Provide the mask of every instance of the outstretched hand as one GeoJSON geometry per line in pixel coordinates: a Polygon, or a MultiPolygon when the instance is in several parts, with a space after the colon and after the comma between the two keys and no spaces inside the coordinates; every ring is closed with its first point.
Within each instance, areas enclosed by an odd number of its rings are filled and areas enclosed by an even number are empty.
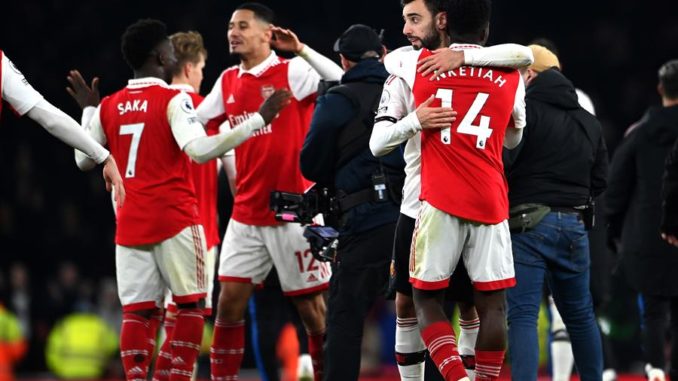
{"type": "Polygon", "coordinates": [[[303,48],[305,44],[301,43],[298,37],[295,33],[290,30],[275,26],[272,26],[271,29],[273,33],[273,39],[271,40],[271,44],[273,48],[278,50],[292,52],[298,54],[303,48]]]}
{"type": "Polygon", "coordinates": [[[417,107],[416,114],[422,128],[423,129],[441,129],[450,127],[451,123],[455,121],[456,119],[457,112],[451,108],[445,107],[429,107],[435,98],[432,94],[428,99],[417,107]]]}
{"type": "Polygon", "coordinates": [[[66,88],[66,91],[72,96],[82,109],[88,106],[96,106],[100,103],[99,82],[99,77],[94,78],[89,86],[78,70],[71,70],[67,76],[67,79],[71,86],[66,88]]]}
{"type": "Polygon", "coordinates": [[[277,114],[286,106],[290,103],[290,98],[292,97],[292,93],[286,89],[278,89],[270,96],[263,102],[259,109],[259,113],[263,118],[267,126],[277,114]]]}
{"type": "Polygon", "coordinates": [[[433,54],[418,61],[419,68],[417,70],[424,77],[431,75],[430,80],[438,78],[441,74],[458,68],[464,64],[464,52],[447,48],[442,48],[432,51],[433,54]]]}
{"type": "Polygon", "coordinates": [[[124,203],[126,194],[122,178],[118,170],[117,165],[113,156],[110,154],[104,163],[103,174],[104,179],[106,183],[106,187],[107,191],[114,191],[114,199],[116,207],[120,208],[124,203]]]}

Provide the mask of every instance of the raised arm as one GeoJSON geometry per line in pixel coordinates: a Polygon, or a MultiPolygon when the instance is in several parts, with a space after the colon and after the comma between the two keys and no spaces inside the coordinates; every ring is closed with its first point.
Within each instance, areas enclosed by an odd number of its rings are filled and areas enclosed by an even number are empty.
{"type": "Polygon", "coordinates": [[[301,42],[295,33],[288,29],[284,29],[273,25],[272,30],[275,38],[272,42],[272,46],[276,49],[284,51],[292,52],[305,60],[319,75],[322,79],[330,81],[339,81],[343,74],[343,69],[333,61],[312,49],[307,45],[301,42]]]}
{"type": "Polygon", "coordinates": [[[198,121],[195,112],[187,107],[181,107],[182,102],[191,101],[187,94],[178,94],[170,103],[168,114],[173,133],[178,144],[192,159],[199,163],[203,163],[223,155],[244,142],[256,131],[269,124],[282,108],[288,104],[291,96],[290,91],[279,89],[263,102],[257,113],[255,113],[246,120],[233,128],[220,128],[220,133],[209,137],[205,135],[204,130],[198,121]],[[196,125],[200,125],[201,134],[196,131],[196,125]]]}

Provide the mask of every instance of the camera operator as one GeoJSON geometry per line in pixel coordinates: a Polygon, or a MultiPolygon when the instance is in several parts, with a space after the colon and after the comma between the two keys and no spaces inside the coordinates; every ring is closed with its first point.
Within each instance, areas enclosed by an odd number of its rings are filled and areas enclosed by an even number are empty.
{"type": "Polygon", "coordinates": [[[378,159],[371,154],[369,143],[374,117],[388,74],[380,60],[385,50],[377,33],[369,27],[357,24],[348,28],[335,43],[334,50],[339,53],[345,73],[339,86],[330,89],[327,94],[318,98],[310,128],[301,152],[301,170],[306,178],[327,185],[334,184],[339,212],[339,243],[331,280],[328,306],[324,380],[358,380],[360,366],[360,356],[364,321],[376,298],[387,289],[392,242],[399,211],[400,196],[404,177],[404,161],[399,149],[378,159]]]}

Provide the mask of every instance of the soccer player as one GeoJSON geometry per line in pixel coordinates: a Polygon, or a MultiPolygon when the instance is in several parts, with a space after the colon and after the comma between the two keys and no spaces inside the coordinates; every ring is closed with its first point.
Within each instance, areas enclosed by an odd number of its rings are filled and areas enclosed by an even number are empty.
{"type": "MultiPolygon", "coordinates": [[[[80,150],[85,153],[97,164],[104,164],[103,175],[107,190],[114,190],[114,197],[121,206],[124,202],[125,192],[124,185],[113,156],[102,146],[95,141],[79,127],[77,122],[43,98],[28,82],[24,76],[1,49],[0,52],[0,92],[3,100],[7,101],[13,110],[20,116],[26,115],[41,125],[51,134],[70,146],[80,150]]],[[[0,102],[0,112],[2,108],[2,102],[0,102]]]]}
{"type": "MultiPolygon", "coordinates": [[[[217,209],[217,163],[215,159],[202,164],[191,162],[190,171],[197,198],[200,220],[205,232],[207,250],[205,254],[205,271],[207,286],[204,315],[209,317],[212,312],[212,297],[214,272],[216,263],[217,247],[220,240],[218,232],[217,209]]],[[[203,98],[199,93],[203,77],[203,70],[207,56],[207,51],[204,46],[203,39],[200,33],[193,31],[176,33],[170,36],[177,61],[176,65],[172,72],[172,80],[170,88],[185,91],[191,98],[195,106],[199,105],[203,98]]],[[[171,344],[172,334],[176,321],[176,306],[169,298],[163,321],[166,335],[157,357],[154,369],[153,380],[167,381],[170,375],[172,355],[171,344]]],[[[219,123],[215,120],[207,123],[206,132],[209,137],[219,132],[219,123]]]]}
{"type": "MultiPolygon", "coordinates": [[[[454,334],[441,307],[442,291],[448,286],[449,278],[461,256],[474,286],[474,300],[480,321],[480,328],[475,348],[477,380],[492,380],[498,377],[503,361],[506,339],[504,303],[504,289],[515,284],[509,231],[506,220],[508,211],[506,182],[504,178],[501,153],[503,145],[511,149],[519,143],[525,121],[524,88],[518,71],[494,67],[484,68],[463,66],[458,69],[437,73],[438,79],[434,81],[417,74],[417,61],[432,54],[425,48],[402,57],[400,69],[393,71],[409,85],[416,105],[432,105],[433,100],[444,107],[453,107],[458,113],[457,118],[451,125],[442,120],[432,125],[423,125],[421,136],[421,206],[414,235],[410,263],[410,274],[416,311],[423,339],[445,380],[467,380],[458,351],[454,334]]],[[[453,49],[468,51],[483,46],[489,33],[490,0],[448,0],[447,25],[453,49]]]]}
{"type": "MultiPolygon", "coordinates": [[[[408,267],[412,234],[420,204],[420,132],[423,125],[449,124],[454,114],[450,109],[420,105],[415,112],[414,102],[409,85],[402,78],[391,76],[385,85],[370,143],[374,156],[382,156],[405,143],[404,154],[406,162],[406,179],[403,191],[403,200],[394,243],[394,260],[397,322],[396,329],[396,357],[402,380],[422,380],[424,376],[424,357],[425,346],[421,338],[413,303],[408,267]]],[[[532,55],[529,48],[513,44],[498,45],[494,47],[461,51],[448,49],[450,38],[447,32],[446,0],[412,0],[403,2],[404,33],[415,49],[427,48],[435,51],[437,56],[446,57],[436,68],[440,68],[444,62],[452,70],[465,63],[477,66],[486,65],[521,67],[531,63],[532,55]]],[[[460,304],[460,323],[459,352],[464,359],[469,375],[473,375],[472,367],[474,350],[479,324],[475,310],[466,296],[466,290],[460,290],[469,279],[461,267],[452,277],[449,299],[467,301],[460,304]]],[[[399,58],[409,55],[410,48],[400,48],[385,58],[385,65],[392,70],[400,66],[399,58]]],[[[428,380],[430,372],[425,372],[428,380]]]]}
{"type": "Polygon", "coordinates": [[[272,267],[276,267],[284,294],[291,297],[308,332],[309,350],[314,362],[315,380],[320,381],[322,372],[322,346],[325,327],[325,307],[321,292],[327,288],[331,272],[327,263],[315,262],[299,224],[278,223],[269,207],[270,192],[275,190],[302,193],[307,185],[300,173],[299,155],[312,113],[317,87],[321,78],[338,81],[343,72],[339,66],[302,43],[293,32],[272,25],[274,11],[258,3],[245,3],[234,10],[228,25],[229,51],[240,58],[240,65],[225,70],[197,111],[201,120],[208,120],[225,113],[233,127],[248,122],[257,129],[241,135],[241,144],[235,149],[236,167],[236,192],[232,217],[223,241],[218,273],[221,287],[216,316],[214,336],[211,351],[213,380],[222,381],[237,378],[244,350],[244,314],[248,299],[257,283],[262,282],[272,267]],[[256,112],[257,104],[276,87],[288,87],[293,95],[291,102],[268,126],[256,112]],[[272,48],[295,52],[299,56],[289,60],[278,57],[272,48]]]}
{"type": "MultiPolygon", "coordinates": [[[[204,254],[206,250],[204,234],[198,215],[198,205],[189,172],[189,158],[202,163],[219,156],[232,148],[236,129],[208,137],[198,120],[190,96],[183,92],[169,88],[165,81],[171,79],[171,70],[176,66],[176,58],[164,24],[160,21],[147,19],[138,21],[127,28],[122,37],[122,52],[134,75],[126,87],[103,99],[85,126],[96,140],[109,146],[114,153],[123,158],[120,163],[125,169],[124,183],[129,193],[128,201],[117,210],[116,249],[116,269],[119,295],[123,306],[123,317],[120,346],[123,365],[127,380],[145,380],[151,355],[149,318],[161,305],[166,287],[171,291],[178,310],[172,338],[172,366],[170,381],[190,379],[200,346],[204,321],[201,307],[207,291],[204,254]]],[[[264,122],[268,123],[288,102],[289,91],[274,91],[258,110],[264,122]]],[[[77,164],[82,170],[91,166],[90,160],[76,151],[77,164]]],[[[81,105],[86,104],[87,95],[74,88],[73,95],[81,105]]]]}

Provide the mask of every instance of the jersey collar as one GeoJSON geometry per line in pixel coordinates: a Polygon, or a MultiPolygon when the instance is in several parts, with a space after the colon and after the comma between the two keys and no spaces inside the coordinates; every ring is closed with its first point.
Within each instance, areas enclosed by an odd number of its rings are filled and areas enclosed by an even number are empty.
{"type": "Polygon", "coordinates": [[[195,93],[195,89],[191,86],[187,84],[181,83],[177,84],[171,84],[168,86],[172,89],[174,89],[184,91],[188,93],[195,93]]]}
{"type": "Polygon", "coordinates": [[[131,89],[143,88],[145,87],[156,86],[169,87],[166,82],[161,79],[154,77],[144,77],[142,78],[137,78],[128,80],[128,84],[127,87],[131,89]]]}
{"type": "Polygon", "coordinates": [[[239,79],[245,73],[258,77],[270,67],[276,63],[278,59],[278,57],[272,49],[270,54],[264,61],[248,70],[244,69],[241,64],[239,67],[238,75],[239,79]]]}

